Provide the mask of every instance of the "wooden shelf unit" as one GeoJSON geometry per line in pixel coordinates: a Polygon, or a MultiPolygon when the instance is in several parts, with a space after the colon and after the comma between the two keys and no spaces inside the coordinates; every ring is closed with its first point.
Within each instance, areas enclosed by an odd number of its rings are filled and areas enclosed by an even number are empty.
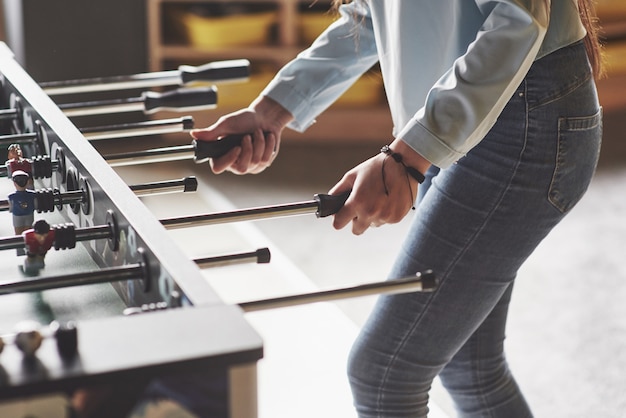
{"type": "MultiPolygon", "coordinates": [[[[330,7],[330,1],[318,1],[313,5],[318,8],[313,10],[311,0],[249,0],[245,1],[169,0],[147,0],[148,66],[150,71],[170,70],[181,64],[197,65],[213,61],[244,58],[250,60],[252,72],[250,82],[239,85],[218,85],[218,108],[193,115],[196,127],[209,125],[222,115],[248,105],[278,70],[308,46],[308,40],[302,40],[301,24],[303,15],[314,13],[316,18],[323,18],[330,7]],[[256,10],[264,7],[275,12],[275,18],[267,33],[261,35],[262,42],[252,45],[200,46],[190,41],[176,31],[177,22],[172,21],[174,12],[189,8],[232,7],[234,4],[242,10],[240,14],[229,15],[228,19],[249,18],[254,14],[246,12],[246,6],[256,10]]],[[[348,91],[346,95],[319,117],[316,123],[303,134],[286,129],[282,137],[299,141],[306,140],[327,142],[346,141],[376,143],[387,143],[391,137],[392,124],[385,98],[380,76],[373,71],[374,77],[369,74],[348,91]]],[[[213,33],[219,33],[220,27],[228,28],[216,18],[213,33]]]]}

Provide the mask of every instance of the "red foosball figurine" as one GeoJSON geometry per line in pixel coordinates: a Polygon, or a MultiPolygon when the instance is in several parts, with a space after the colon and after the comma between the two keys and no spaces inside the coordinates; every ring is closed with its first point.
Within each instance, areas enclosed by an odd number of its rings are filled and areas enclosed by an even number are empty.
{"type": "Polygon", "coordinates": [[[12,144],[8,146],[7,154],[8,158],[5,164],[7,168],[8,178],[11,178],[12,173],[18,171],[22,171],[28,174],[31,179],[28,184],[29,188],[32,188],[32,164],[30,160],[23,157],[22,149],[19,144],[12,144]]]}
{"type": "Polygon", "coordinates": [[[55,237],[55,232],[44,219],[38,220],[33,224],[33,228],[26,231],[23,234],[27,257],[25,265],[29,271],[33,271],[33,269],[42,269],[45,265],[44,260],[45,256],[54,243],[55,237]]]}

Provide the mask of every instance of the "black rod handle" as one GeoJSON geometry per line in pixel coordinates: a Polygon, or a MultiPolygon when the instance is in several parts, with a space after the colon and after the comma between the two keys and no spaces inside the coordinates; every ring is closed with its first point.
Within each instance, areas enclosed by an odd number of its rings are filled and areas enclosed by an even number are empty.
{"type": "Polygon", "coordinates": [[[216,87],[213,86],[209,87],[183,88],[161,93],[149,91],[142,94],[146,114],[151,114],[161,110],[179,111],[196,110],[214,107],[217,103],[218,93],[216,87]]]}
{"type": "Polygon", "coordinates": [[[336,214],[344,205],[350,194],[350,190],[336,195],[322,194],[318,194],[314,195],[315,202],[318,202],[318,209],[315,215],[319,218],[330,216],[336,214]]]}
{"type": "Polygon", "coordinates": [[[198,163],[202,163],[207,161],[211,158],[218,158],[224,155],[232,149],[241,145],[243,138],[246,134],[236,134],[232,135],[229,135],[215,141],[204,141],[195,139],[191,142],[195,150],[194,162],[198,163]]]}
{"type": "Polygon", "coordinates": [[[250,62],[246,59],[238,59],[234,60],[228,60],[212,62],[199,66],[182,65],[178,67],[182,84],[185,85],[195,82],[220,82],[225,81],[244,80],[248,78],[250,74],[250,62]]]}

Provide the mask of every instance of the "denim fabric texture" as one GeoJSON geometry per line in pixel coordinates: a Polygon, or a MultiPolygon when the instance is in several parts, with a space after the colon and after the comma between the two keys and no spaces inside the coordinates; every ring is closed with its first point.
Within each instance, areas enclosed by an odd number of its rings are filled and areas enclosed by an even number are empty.
{"type": "MultiPolygon", "coordinates": [[[[428,411],[428,393],[434,378],[439,376],[452,397],[460,417],[531,417],[532,413],[508,368],[504,352],[505,326],[510,298],[518,269],[542,240],[581,198],[589,185],[597,164],[601,144],[602,114],[583,43],[577,42],[536,61],[487,136],[463,158],[446,169],[431,168],[419,190],[417,210],[402,251],[389,275],[390,279],[413,275],[431,268],[440,280],[435,292],[381,296],[352,349],[347,369],[356,407],[360,418],[425,417],[428,411]]],[[[567,263],[567,259],[555,259],[554,263],[567,263]]]]}

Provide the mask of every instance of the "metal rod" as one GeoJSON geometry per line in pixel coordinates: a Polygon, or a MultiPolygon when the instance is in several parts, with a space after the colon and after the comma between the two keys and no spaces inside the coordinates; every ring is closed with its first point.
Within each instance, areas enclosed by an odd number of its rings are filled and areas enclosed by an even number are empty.
{"type": "Polygon", "coordinates": [[[72,80],[40,83],[40,85],[45,93],[51,96],[55,95],[84,93],[104,91],[147,88],[181,84],[180,72],[175,70],[164,71],[123,76],[117,76],[72,80]]]}
{"type": "Polygon", "coordinates": [[[244,59],[212,62],[198,67],[183,65],[174,70],[128,75],[105,77],[41,83],[40,86],[49,96],[65,94],[87,93],[91,92],[146,88],[177,85],[182,86],[197,82],[209,82],[216,83],[224,81],[246,80],[249,76],[249,61],[244,59]]]}
{"type": "Polygon", "coordinates": [[[210,87],[184,88],[167,91],[162,93],[158,92],[150,91],[143,92],[140,97],[127,98],[123,98],[75,103],[60,104],[59,108],[69,117],[128,112],[140,111],[146,114],[150,114],[163,110],[167,110],[180,112],[184,111],[208,109],[215,108],[217,100],[217,90],[215,86],[210,87]]]}
{"type": "MultiPolygon", "coordinates": [[[[188,116],[177,118],[156,120],[125,124],[84,128],[80,129],[81,133],[90,141],[97,140],[112,139],[129,137],[153,135],[182,132],[193,128],[193,117],[188,116]]],[[[30,144],[38,140],[39,134],[34,132],[20,134],[0,135],[0,144],[5,143],[14,144],[30,144]]]]}
{"type": "Polygon", "coordinates": [[[165,162],[186,159],[193,159],[195,163],[199,164],[207,161],[211,158],[219,158],[235,147],[240,145],[242,140],[245,135],[228,135],[217,141],[202,141],[192,140],[192,145],[168,147],[139,151],[131,154],[123,153],[114,155],[104,156],[105,160],[109,161],[111,165],[116,166],[145,164],[159,162],[165,162]]]}
{"type": "Polygon", "coordinates": [[[138,196],[141,197],[151,195],[180,192],[192,192],[197,190],[197,181],[194,176],[190,176],[181,179],[132,185],[128,187],[138,196]]]}
{"type": "Polygon", "coordinates": [[[161,219],[160,222],[168,229],[172,229],[193,226],[221,224],[219,223],[264,219],[280,216],[293,216],[311,213],[315,213],[318,218],[330,216],[338,212],[343,206],[351,192],[345,192],[343,193],[334,195],[322,194],[315,194],[313,200],[293,203],[266,206],[222,212],[176,217],[161,219]]]}
{"type": "Polygon", "coordinates": [[[107,225],[103,225],[90,227],[80,228],[76,228],[75,232],[76,234],[76,241],[84,241],[102,239],[108,239],[112,238],[113,234],[111,227],[108,223],[107,225]]]}
{"type": "Polygon", "coordinates": [[[244,312],[249,312],[300,305],[309,303],[333,301],[334,300],[380,294],[395,294],[415,292],[429,292],[434,290],[437,285],[433,272],[423,272],[412,276],[383,282],[371,283],[338,289],[293,295],[247,302],[239,303],[244,312]]]}
{"type": "Polygon", "coordinates": [[[59,104],[58,106],[67,117],[71,117],[93,115],[128,112],[141,111],[145,110],[143,99],[139,96],[134,98],[120,99],[113,99],[94,102],[59,104]]]}
{"type": "Polygon", "coordinates": [[[222,223],[243,221],[264,219],[281,216],[293,216],[314,213],[319,209],[319,202],[314,200],[295,203],[236,210],[228,212],[222,212],[166,218],[159,221],[168,229],[173,229],[205,225],[213,225],[222,223]]]}
{"type": "Polygon", "coordinates": [[[21,145],[26,144],[30,144],[34,142],[38,139],[38,134],[34,132],[30,132],[32,133],[28,133],[5,135],[0,135],[0,144],[19,144],[21,145]]]}
{"type": "Polygon", "coordinates": [[[103,155],[103,159],[107,161],[111,167],[116,167],[141,164],[149,164],[161,162],[166,162],[190,159],[194,158],[195,154],[195,149],[193,145],[183,145],[181,146],[165,147],[133,152],[120,153],[116,154],[103,155]]]}
{"type": "Polygon", "coordinates": [[[116,267],[111,267],[93,271],[44,277],[33,279],[0,283],[0,295],[16,293],[39,291],[82,285],[95,284],[143,278],[144,270],[144,266],[139,263],[116,267]]]}
{"type": "Polygon", "coordinates": [[[226,255],[194,259],[193,261],[201,268],[218,267],[237,264],[250,263],[257,263],[261,264],[270,262],[270,252],[268,248],[262,248],[252,252],[226,255]]]}
{"type": "MultiPolygon", "coordinates": [[[[76,241],[85,241],[99,239],[111,239],[113,233],[110,225],[103,225],[94,227],[78,228],[75,229],[76,237],[76,241]]],[[[0,250],[23,248],[25,245],[23,236],[17,235],[18,236],[2,237],[0,239],[0,250]]]]}
{"type": "Polygon", "coordinates": [[[16,109],[1,109],[0,112],[0,120],[10,120],[15,119],[18,115],[18,110],[16,109]]]}
{"type": "Polygon", "coordinates": [[[21,235],[16,236],[6,237],[1,237],[0,240],[0,250],[13,249],[21,248],[25,246],[24,239],[21,235]]]}
{"type": "Polygon", "coordinates": [[[158,120],[107,126],[84,128],[80,130],[86,138],[91,141],[96,140],[110,139],[161,134],[174,133],[181,132],[193,128],[193,117],[189,116],[184,117],[158,120]]]}
{"type": "Polygon", "coordinates": [[[69,191],[61,193],[55,196],[55,204],[65,205],[70,204],[80,204],[84,202],[86,198],[85,191],[81,190],[77,190],[73,191],[69,191]]]}
{"type": "MultiPolygon", "coordinates": [[[[56,194],[52,194],[53,198],[53,204],[56,205],[79,204],[85,202],[85,192],[82,190],[75,190],[56,194]]],[[[0,200],[0,212],[9,210],[9,200],[0,200]]],[[[35,195],[36,208],[38,212],[47,212],[52,211],[52,208],[44,208],[37,206],[38,202],[38,195],[35,195]]]]}

